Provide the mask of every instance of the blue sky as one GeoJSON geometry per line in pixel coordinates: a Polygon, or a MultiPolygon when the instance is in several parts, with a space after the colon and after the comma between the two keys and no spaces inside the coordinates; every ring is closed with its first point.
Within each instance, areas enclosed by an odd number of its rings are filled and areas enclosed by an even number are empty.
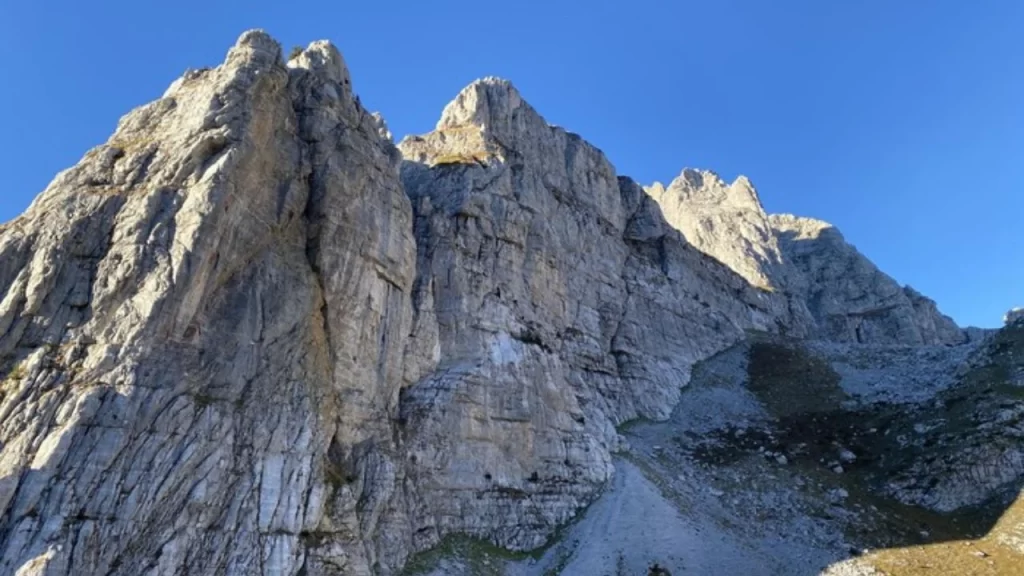
{"type": "Polygon", "coordinates": [[[127,110],[156,98],[185,68],[217,65],[242,30],[262,26],[288,47],[326,37],[344,52],[363,104],[384,114],[396,136],[430,130],[447,102],[472,79],[493,74],[509,78],[549,121],[581,134],[607,153],[618,171],[645,183],[670,180],[684,167],[711,168],[729,180],[742,173],[752,178],[768,210],[818,217],[835,223],[850,241],[888,273],[932,297],[961,324],[997,326],[1005,309],[1024,304],[1024,58],[1024,1],[868,0],[852,2],[737,0],[674,1],[364,2],[285,3],[256,0],[245,2],[18,2],[3,0],[0,4],[0,53],[7,54],[0,98],[0,222],[19,214],[58,171],[75,163],[87,149],[104,141],[127,110]]]}

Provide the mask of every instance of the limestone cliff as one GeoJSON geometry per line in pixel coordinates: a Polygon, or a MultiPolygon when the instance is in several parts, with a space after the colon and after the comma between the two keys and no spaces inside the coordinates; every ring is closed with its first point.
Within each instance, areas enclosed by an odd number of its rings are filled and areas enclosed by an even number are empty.
{"type": "Polygon", "coordinates": [[[952,320],[939,312],[934,302],[908,287],[902,287],[846,242],[837,229],[823,221],[786,215],[770,215],[766,213],[751,182],[745,176],[728,185],[712,172],[687,169],[667,187],[657,183],[646,189],[661,207],[669,223],[680,231],[692,245],[730,267],[752,284],[768,290],[774,314],[782,320],[790,336],[809,336],[847,342],[901,344],[958,344],[970,339],[952,320]]]}
{"type": "Polygon", "coordinates": [[[471,84],[445,109],[435,131],[393,145],[383,119],[361,108],[340,53],[328,43],[316,42],[286,63],[276,42],[260,30],[244,33],[219,67],[187,72],[163,97],[124,116],[111,138],[56,178],[23,215],[0,231],[0,574],[395,574],[411,553],[436,545],[447,534],[466,533],[520,551],[538,546],[596,497],[613,473],[611,454],[623,445],[615,426],[636,418],[663,419],[672,411],[695,363],[737,343],[751,330],[885,343],[956,342],[964,336],[929,300],[898,287],[828,230],[793,218],[767,216],[745,179],[725,188],[711,177],[684,171],[683,182],[650,195],[580,137],[548,125],[507,81],[490,78],[471,84]],[[733,258],[724,248],[739,242],[743,250],[733,258]]]}

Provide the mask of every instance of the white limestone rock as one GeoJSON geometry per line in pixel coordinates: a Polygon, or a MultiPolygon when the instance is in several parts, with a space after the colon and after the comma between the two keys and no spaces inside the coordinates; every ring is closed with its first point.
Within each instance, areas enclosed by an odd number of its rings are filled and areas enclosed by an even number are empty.
{"type": "Polygon", "coordinates": [[[333,46],[316,42],[286,69],[277,43],[259,30],[243,34],[220,67],[187,73],[163,98],[125,115],[108,142],[88,152],[78,165],[59,174],[22,217],[0,230],[0,352],[6,377],[0,395],[0,574],[30,566],[38,574],[296,574],[302,566],[315,573],[369,574],[375,562],[401,564],[412,527],[382,536],[381,520],[403,483],[394,430],[407,336],[413,321],[410,294],[415,270],[412,212],[375,121],[351,98],[345,66],[333,46]],[[373,541],[381,542],[396,554],[376,556],[373,541]]]}
{"type": "Polygon", "coordinates": [[[766,216],[749,181],[726,184],[692,171],[653,198],[580,137],[547,124],[508,81],[491,78],[472,83],[445,108],[435,131],[393,145],[385,122],[360,106],[342,55],[328,42],[315,42],[285,64],[278,44],[261,30],[243,33],[220,67],[186,72],[160,99],[126,114],[109,140],[55,178],[24,215],[0,230],[0,573],[75,574],[396,574],[411,553],[436,545],[447,534],[465,533],[517,550],[536,547],[595,498],[613,475],[612,453],[627,447],[615,426],[636,418],[665,419],[674,408],[694,364],[728,348],[754,330],[847,341],[954,342],[961,333],[924,298],[898,287],[849,246],[803,220],[766,216]]]}
{"type": "Polygon", "coordinates": [[[777,235],[784,259],[798,271],[801,280],[791,285],[791,290],[805,302],[817,324],[816,336],[832,341],[874,344],[960,344],[968,341],[968,337],[949,317],[941,315],[933,302],[908,287],[902,287],[880,270],[846,241],[837,229],[823,221],[783,214],[769,216],[769,220],[777,235]]]}

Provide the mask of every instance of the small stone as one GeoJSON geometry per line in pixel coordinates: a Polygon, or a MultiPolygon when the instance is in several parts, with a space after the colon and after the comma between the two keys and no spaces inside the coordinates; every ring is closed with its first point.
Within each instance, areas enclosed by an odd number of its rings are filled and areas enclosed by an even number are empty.
{"type": "Polygon", "coordinates": [[[975,550],[970,553],[973,555],[980,558],[985,558],[989,556],[986,552],[979,550],[975,550]]]}
{"type": "Polygon", "coordinates": [[[775,457],[776,461],[780,464],[784,465],[788,464],[788,460],[786,456],[781,454],[780,454],[775,457]]]}
{"type": "Polygon", "coordinates": [[[841,474],[844,472],[844,468],[840,465],[837,465],[831,468],[832,471],[837,474],[841,474]]]}
{"type": "Polygon", "coordinates": [[[850,464],[856,461],[857,457],[853,452],[847,449],[842,449],[839,453],[839,458],[842,463],[850,464]]]}
{"type": "Polygon", "coordinates": [[[838,488],[832,490],[828,492],[828,497],[831,502],[837,503],[842,501],[849,497],[849,493],[844,489],[838,488]]]}
{"type": "Polygon", "coordinates": [[[720,497],[724,495],[724,491],[713,487],[708,490],[709,494],[710,494],[715,497],[720,497]]]}

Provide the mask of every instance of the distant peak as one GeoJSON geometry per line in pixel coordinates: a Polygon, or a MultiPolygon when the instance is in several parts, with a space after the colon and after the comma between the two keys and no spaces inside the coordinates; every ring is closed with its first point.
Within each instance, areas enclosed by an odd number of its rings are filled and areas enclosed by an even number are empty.
{"type": "Polygon", "coordinates": [[[751,181],[745,176],[740,176],[731,184],[727,184],[716,172],[704,169],[684,168],[678,177],[672,181],[668,188],[677,191],[679,195],[685,199],[698,201],[704,203],[732,206],[736,208],[746,208],[763,212],[759,197],[751,181]]]}
{"type": "Polygon", "coordinates": [[[445,107],[437,126],[438,131],[472,124],[486,128],[499,128],[508,124],[516,111],[523,106],[524,102],[519,92],[509,80],[495,77],[487,77],[474,81],[466,87],[445,107]]]}
{"type": "Polygon", "coordinates": [[[718,174],[713,171],[704,169],[698,169],[687,167],[682,170],[680,174],[672,184],[680,184],[694,188],[702,188],[708,185],[724,184],[718,174]]]}

